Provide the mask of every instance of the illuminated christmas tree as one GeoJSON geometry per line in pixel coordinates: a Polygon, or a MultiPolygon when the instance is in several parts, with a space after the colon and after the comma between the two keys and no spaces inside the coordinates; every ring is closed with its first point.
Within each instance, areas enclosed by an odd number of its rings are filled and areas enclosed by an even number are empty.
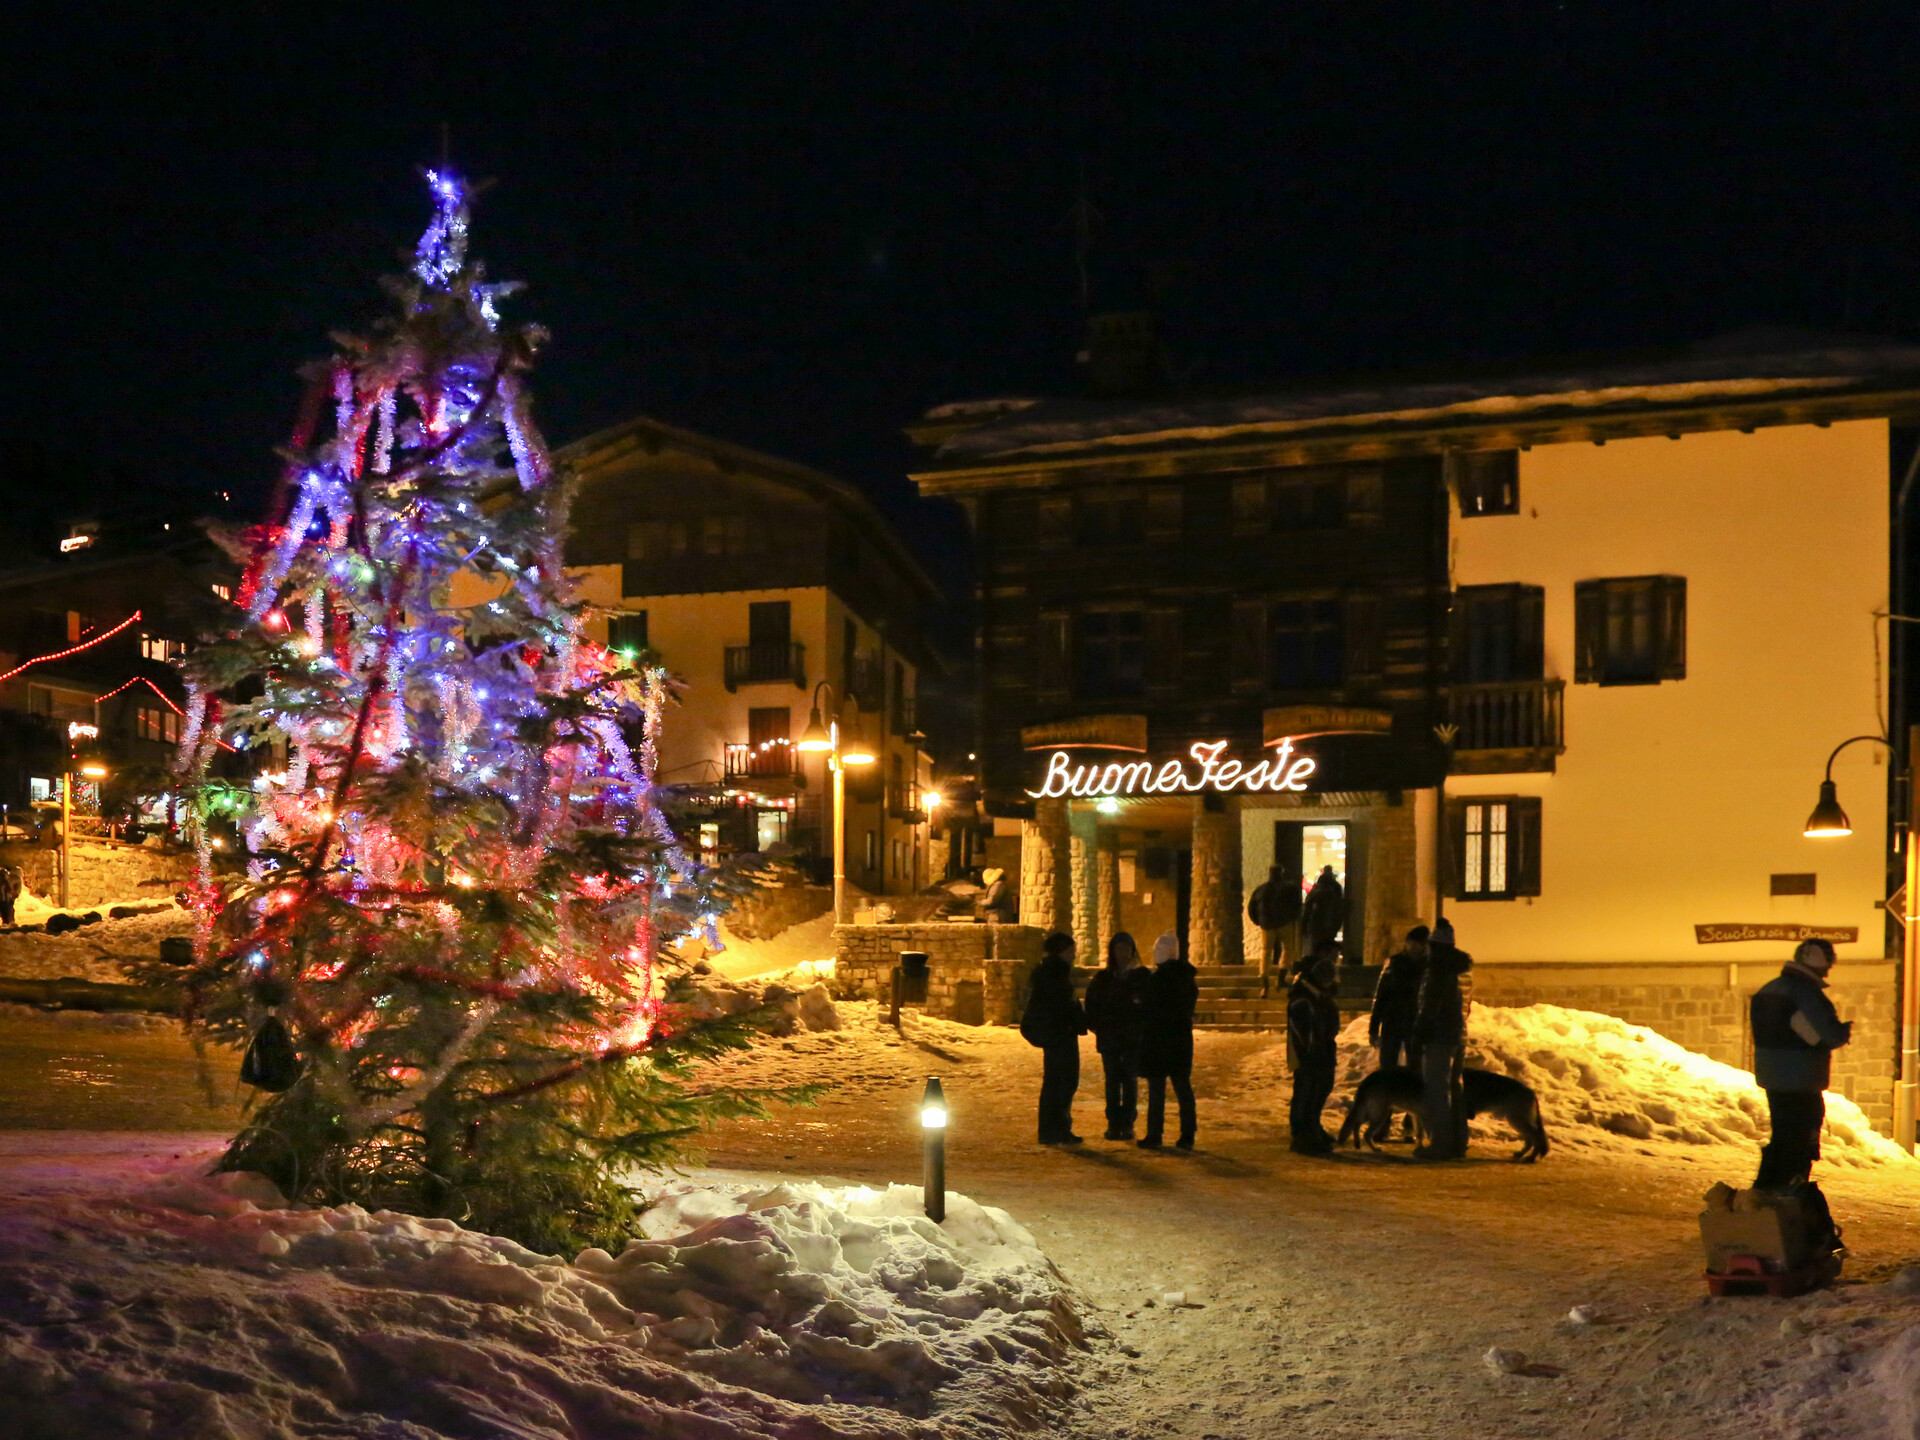
{"type": "Polygon", "coordinates": [[[546,1248],[607,1242],[633,1213],[619,1171],[669,1159],[688,1135],[719,1114],[757,1113],[762,1096],[688,1092],[688,1066],[751,1038],[739,1022],[681,1022],[662,947],[712,922],[715,881],[682,853],[654,800],[653,753],[668,678],[645,657],[630,663],[589,640],[562,564],[569,497],[531,420],[526,379],[543,331],[502,323],[496,307],[516,286],[490,283],[466,254],[469,190],[455,175],[429,172],[436,210],[407,276],[389,282],[395,312],[368,337],[339,337],[337,358],[315,370],[269,523],[225,539],[245,567],[234,630],[197,648],[184,665],[191,694],[179,762],[190,836],[199,844],[197,963],[183,976],[189,1020],[204,1033],[248,1046],[242,1077],[269,1094],[221,1164],[270,1174],[290,1197],[442,1214],[546,1248]]]}

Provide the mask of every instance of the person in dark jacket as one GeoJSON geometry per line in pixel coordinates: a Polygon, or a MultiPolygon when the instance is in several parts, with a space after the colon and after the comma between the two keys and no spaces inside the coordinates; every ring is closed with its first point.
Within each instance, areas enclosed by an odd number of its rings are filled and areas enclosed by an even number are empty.
{"type": "Polygon", "coordinates": [[[1346,924],[1346,898],[1343,889],[1330,864],[1323,868],[1304,898],[1300,919],[1300,945],[1304,957],[1311,957],[1323,943],[1336,943],[1346,924]]]}
{"type": "Polygon", "coordinates": [[[1290,877],[1283,866],[1272,865],[1267,880],[1254,890],[1248,901],[1248,918],[1264,934],[1263,971],[1276,971],[1285,969],[1285,932],[1300,920],[1302,896],[1299,884],[1290,877]]]}
{"type": "Polygon", "coordinates": [[[1008,884],[1004,869],[988,868],[982,872],[982,880],[986,887],[979,901],[980,915],[990,923],[1013,924],[1018,919],[1018,893],[1008,884]]]}
{"type": "Polygon", "coordinates": [[[1143,985],[1148,978],[1132,935],[1120,931],[1109,941],[1105,967],[1090,980],[1085,997],[1086,1016],[1103,1066],[1105,1084],[1106,1140],[1132,1140],[1137,1115],[1143,985]]]}
{"type": "Polygon", "coordinates": [[[1166,1089],[1170,1082],[1178,1102],[1180,1128],[1176,1147],[1189,1150],[1193,1147],[1198,1118],[1191,1083],[1193,1056],[1193,1022],[1198,996],[1197,973],[1192,965],[1180,957],[1179,939],[1170,931],[1156,939],[1153,954],[1156,965],[1143,990],[1141,1073],[1149,1081],[1148,1112],[1145,1136],[1137,1143],[1141,1148],[1158,1149],[1163,1144],[1166,1089]]]}
{"type": "Polygon", "coordinates": [[[0,922],[11,927],[15,922],[16,906],[23,889],[23,879],[21,869],[13,866],[0,866],[0,922]]]}
{"type": "Polygon", "coordinates": [[[1757,990],[1750,1003],[1755,1078],[1768,1102],[1771,1137],[1762,1149],[1755,1189],[1781,1189],[1809,1179],[1812,1165],[1819,1156],[1819,1140],[1824,1121],[1824,1092],[1830,1079],[1831,1052],[1851,1041],[1851,1023],[1841,1021],[1825,991],[1827,975],[1836,961],[1832,944],[1819,938],[1802,942],[1779,976],[1757,990]]]}
{"type": "Polygon", "coordinates": [[[1030,996],[1021,1024],[1021,1035],[1043,1051],[1043,1073],[1038,1112],[1038,1142],[1044,1145],[1083,1143],[1072,1131],[1071,1105],[1078,1086],[1080,1062],[1079,1037],[1087,1032],[1086,1018],[1073,986],[1074,942],[1069,935],[1054,931],[1043,940],[1043,958],[1033,974],[1030,996]]]}
{"type": "Polygon", "coordinates": [[[1413,1030],[1413,1039],[1419,1047],[1428,1144],[1414,1153],[1421,1158],[1441,1159],[1458,1158],[1465,1149],[1465,1115],[1460,1101],[1466,1030],[1466,999],[1461,980],[1471,968],[1472,957],[1455,946],[1452,924],[1443,918],[1432,928],[1413,1030]]]}
{"type": "Polygon", "coordinates": [[[1321,1156],[1333,1152],[1335,1143],[1322,1124],[1321,1117],[1334,1085],[1340,1017],[1335,990],[1338,950],[1332,941],[1322,942],[1297,973],[1290,989],[1287,1013],[1289,1062],[1294,1074],[1289,1120],[1293,1152],[1321,1156]]]}
{"type": "Polygon", "coordinates": [[[1413,1036],[1427,960],[1430,930],[1422,924],[1409,930],[1404,947],[1387,961],[1378,980],[1369,1022],[1369,1043],[1378,1050],[1380,1067],[1403,1066],[1419,1069],[1419,1048],[1413,1036]]]}

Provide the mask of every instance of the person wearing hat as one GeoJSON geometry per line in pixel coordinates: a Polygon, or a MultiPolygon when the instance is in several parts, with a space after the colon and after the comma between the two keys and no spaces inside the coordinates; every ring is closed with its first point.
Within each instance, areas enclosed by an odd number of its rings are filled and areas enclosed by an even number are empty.
{"type": "Polygon", "coordinates": [[[1005,870],[995,867],[982,870],[982,880],[986,887],[979,903],[980,914],[990,923],[1013,924],[1018,920],[1018,895],[1007,882],[1005,870]]]}
{"type": "Polygon", "coordinates": [[[1432,928],[1413,1028],[1413,1040],[1419,1047],[1428,1144],[1414,1153],[1422,1159],[1452,1159],[1464,1154],[1466,1117],[1460,1100],[1466,1031],[1466,998],[1461,981],[1473,965],[1471,956],[1456,947],[1452,924],[1443,917],[1432,928]]]}
{"type": "Polygon", "coordinates": [[[1186,1151],[1193,1148],[1198,1118],[1191,1083],[1193,1056],[1193,1025],[1198,996],[1197,973],[1192,965],[1181,958],[1179,938],[1169,930],[1156,939],[1153,950],[1155,968],[1143,988],[1141,1074],[1149,1081],[1146,1135],[1137,1143],[1140,1148],[1157,1149],[1163,1145],[1166,1091],[1170,1083],[1178,1102],[1180,1127],[1175,1146],[1186,1151]]]}
{"type": "Polygon", "coordinates": [[[1369,1042],[1378,1052],[1381,1068],[1400,1066],[1419,1069],[1419,1052],[1413,1034],[1418,1009],[1420,990],[1427,962],[1430,931],[1426,925],[1417,925],[1407,933],[1405,946],[1388,960],[1379,977],[1369,1019],[1369,1042]]]}
{"type": "Polygon", "coordinates": [[[1756,1189],[1781,1189],[1809,1179],[1813,1162],[1818,1158],[1825,1110],[1823,1093],[1829,1083],[1832,1051],[1851,1042],[1851,1022],[1841,1021],[1826,991],[1827,977],[1836,959],[1832,944],[1820,938],[1802,941],[1780,974],[1756,991],[1750,1003],[1755,1079],[1767,1097],[1771,1136],[1761,1153],[1756,1189]]]}
{"type": "Polygon", "coordinates": [[[1088,1029],[1085,1014],[1074,990],[1073,969],[1075,946],[1071,936],[1055,931],[1043,940],[1043,958],[1033,975],[1030,996],[1020,1026],[1023,1037],[1043,1051],[1043,1075],[1038,1107],[1038,1142],[1044,1145],[1083,1143],[1072,1131],[1071,1105],[1078,1086],[1080,1065],[1079,1039],[1088,1029]]]}

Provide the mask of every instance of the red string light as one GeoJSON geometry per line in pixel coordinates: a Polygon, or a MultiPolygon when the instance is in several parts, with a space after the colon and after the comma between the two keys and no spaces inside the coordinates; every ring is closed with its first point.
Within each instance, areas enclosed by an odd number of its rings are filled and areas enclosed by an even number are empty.
{"type": "Polygon", "coordinates": [[[0,683],[8,680],[34,665],[67,657],[85,650],[110,638],[142,618],[142,612],[137,610],[125,620],[97,636],[61,651],[33,658],[0,675],[0,683]]]}
{"type": "MultiPolygon", "coordinates": [[[[136,684],[145,683],[161,701],[178,716],[185,719],[185,712],[162,691],[149,677],[135,676],[114,689],[95,697],[96,704],[121,693],[136,684]]],[[[233,753],[234,747],[226,742],[215,739],[220,748],[233,753]]]]}

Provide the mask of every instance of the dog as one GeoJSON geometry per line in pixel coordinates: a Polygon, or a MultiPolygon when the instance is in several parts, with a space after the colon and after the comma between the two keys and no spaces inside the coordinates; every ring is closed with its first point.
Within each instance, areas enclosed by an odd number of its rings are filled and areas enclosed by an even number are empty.
{"type": "MultiPolygon", "coordinates": [[[[1367,1076],[1358,1087],[1338,1137],[1339,1143],[1378,1149],[1378,1142],[1386,1137],[1394,1112],[1409,1112],[1424,1131],[1424,1084],[1418,1072],[1406,1067],[1384,1067],[1367,1076]]],[[[1549,1143],[1538,1098],[1530,1086],[1507,1076],[1469,1067],[1462,1070],[1462,1088],[1468,1121],[1485,1114],[1506,1122],[1523,1141],[1523,1148],[1511,1158],[1529,1164],[1548,1153],[1549,1143]]]]}

